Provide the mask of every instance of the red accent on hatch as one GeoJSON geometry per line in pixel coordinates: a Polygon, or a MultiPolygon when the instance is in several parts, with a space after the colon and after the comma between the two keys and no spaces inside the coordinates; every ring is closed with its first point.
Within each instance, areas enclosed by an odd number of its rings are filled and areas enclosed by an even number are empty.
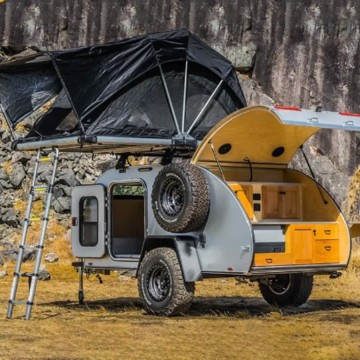
{"type": "Polygon", "coordinates": [[[358,113],[341,112],[340,112],[338,113],[343,116],[347,116],[360,117],[360,114],[358,113]]]}
{"type": "Polygon", "coordinates": [[[301,108],[297,107],[284,106],[278,105],[273,106],[277,109],[282,110],[300,111],[301,111],[301,108]]]}

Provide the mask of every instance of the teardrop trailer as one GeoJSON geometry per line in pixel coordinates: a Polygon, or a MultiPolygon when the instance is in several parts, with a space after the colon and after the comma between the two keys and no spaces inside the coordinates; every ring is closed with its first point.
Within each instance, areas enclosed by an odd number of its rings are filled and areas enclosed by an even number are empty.
{"type": "MultiPolygon", "coordinates": [[[[351,249],[351,238],[345,219],[329,194],[312,178],[288,167],[290,160],[306,140],[322,128],[360,131],[360,116],[355,114],[305,110],[280,106],[270,107],[259,106],[247,107],[233,67],[230,63],[186,30],[144,36],[106,45],[54,52],[21,63],[5,64],[0,67],[0,88],[2,109],[11,128],[39,106],[55,95],[56,99],[49,111],[36,121],[27,137],[14,141],[14,148],[19,151],[56,149],[63,152],[111,153],[120,155],[116,168],[104,172],[93,185],[76,186],[72,193],[72,253],[79,258],[80,273],[89,269],[100,272],[123,269],[134,270],[138,279],[138,289],[146,311],[159,315],[173,315],[186,312],[194,296],[195,282],[212,277],[238,277],[258,282],[261,294],[269,304],[300,306],[311,294],[314,275],[329,275],[335,279],[347,266],[351,249]],[[28,72],[19,87],[29,89],[29,94],[34,94],[34,83],[38,86],[36,104],[20,106],[20,97],[16,108],[16,94],[3,91],[5,83],[20,71],[28,72]],[[162,163],[140,166],[125,166],[129,155],[146,155],[159,158],[162,163]],[[46,67],[48,74],[42,84],[37,80],[46,67]]],[[[11,318],[19,275],[15,275],[8,314],[11,318]]],[[[79,301],[83,300],[82,282],[79,291],[79,301]]],[[[31,278],[36,288],[36,268],[31,278]]],[[[31,308],[35,290],[27,305],[31,308]]]]}

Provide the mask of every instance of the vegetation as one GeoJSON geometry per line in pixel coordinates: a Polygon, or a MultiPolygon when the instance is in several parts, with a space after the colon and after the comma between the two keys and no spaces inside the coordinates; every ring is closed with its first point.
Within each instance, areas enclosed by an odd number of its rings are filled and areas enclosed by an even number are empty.
{"type": "MultiPolygon", "coordinates": [[[[26,322],[22,320],[23,306],[18,306],[13,320],[5,320],[8,297],[12,280],[10,276],[0,278],[0,349],[1,359],[176,359],[263,359],[356,360],[360,359],[360,245],[354,244],[353,257],[348,270],[340,279],[332,280],[324,276],[316,277],[314,290],[309,302],[300,308],[291,308],[281,311],[268,305],[262,300],[256,284],[246,285],[236,285],[233,279],[214,279],[197,283],[196,298],[188,313],[183,316],[168,318],[145,315],[137,293],[136,280],[114,273],[109,276],[103,276],[104,283],[100,284],[94,275],[85,280],[85,306],[77,305],[77,274],[70,265],[71,259],[64,250],[59,263],[46,265],[53,277],[51,281],[39,283],[32,320],[26,322]]],[[[14,263],[5,264],[8,273],[12,272],[14,263]]],[[[20,292],[25,296],[27,288],[25,280],[20,292]]],[[[24,263],[24,271],[31,269],[31,264],[24,263]]],[[[63,242],[58,249],[69,246],[63,242]]],[[[50,241],[52,247],[56,242],[50,241]]]]}

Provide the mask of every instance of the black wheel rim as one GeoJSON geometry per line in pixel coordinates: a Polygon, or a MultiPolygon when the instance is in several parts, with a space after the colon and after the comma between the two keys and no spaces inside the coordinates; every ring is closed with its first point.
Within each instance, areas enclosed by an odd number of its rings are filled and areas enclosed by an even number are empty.
{"type": "Polygon", "coordinates": [[[160,199],[161,204],[162,208],[166,215],[170,216],[174,216],[178,215],[181,211],[183,207],[184,201],[184,192],[182,184],[176,179],[168,179],[163,185],[161,190],[160,199]]]}
{"type": "Polygon", "coordinates": [[[159,302],[164,301],[169,294],[170,290],[170,276],[167,269],[161,264],[155,264],[149,271],[147,277],[147,288],[150,296],[154,301],[159,302]]]}
{"type": "Polygon", "coordinates": [[[291,284],[291,279],[289,275],[278,275],[280,276],[276,276],[276,278],[269,280],[268,284],[269,288],[274,294],[278,295],[282,295],[286,293],[289,289],[291,284]]]}

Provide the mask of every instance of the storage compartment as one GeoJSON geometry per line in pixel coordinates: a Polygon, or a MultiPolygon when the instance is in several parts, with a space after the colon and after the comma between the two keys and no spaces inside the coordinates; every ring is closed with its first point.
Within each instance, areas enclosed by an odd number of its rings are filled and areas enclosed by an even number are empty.
{"type": "MultiPolygon", "coordinates": [[[[268,266],[297,265],[339,263],[340,259],[339,225],[334,223],[313,224],[301,223],[299,224],[292,224],[287,226],[285,238],[285,248],[284,252],[279,252],[280,247],[274,247],[272,252],[266,253],[260,251],[255,254],[254,266],[268,266]]],[[[272,239],[271,231],[267,233],[267,238],[272,239]]],[[[269,249],[274,244],[269,243],[269,249]]],[[[255,240],[255,249],[257,249],[257,244],[255,240]]]]}
{"type": "Polygon", "coordinates": [[[288,220],[302,220],[302,207],[301,188],[300,184],[284,183],[260,183],[256,182],[250,183],[246,183],[228,182],[228,184],[235,193],[242,204],[250,220],[254,222],[269,220],[277,220],[281,221],[288,220]]]}
{"type": "Polygon", "coordinates": [[[296,185],[263,185],[262,188],[262,219],[301,219],[301,194],[299,185],[295,184],[296,185]]]}
{"type": "Polygon", "coordinates": [[[242,184],[233,182],[229,182],[228,184],[233,191],[234,191],[242,205],[250,220],[253,220],[254,216],[253,205],[253,190],[252,185],[246,184],[242,184]]]}
{"type": "Polygon", "coordinates": [[[290,233],[290,245],[292,261],[293,264],[308,264],[313,262],[313,247],[314,239],[313,230],[313,226],[305,225],[301,225],[295,227],[290,233]]]}

